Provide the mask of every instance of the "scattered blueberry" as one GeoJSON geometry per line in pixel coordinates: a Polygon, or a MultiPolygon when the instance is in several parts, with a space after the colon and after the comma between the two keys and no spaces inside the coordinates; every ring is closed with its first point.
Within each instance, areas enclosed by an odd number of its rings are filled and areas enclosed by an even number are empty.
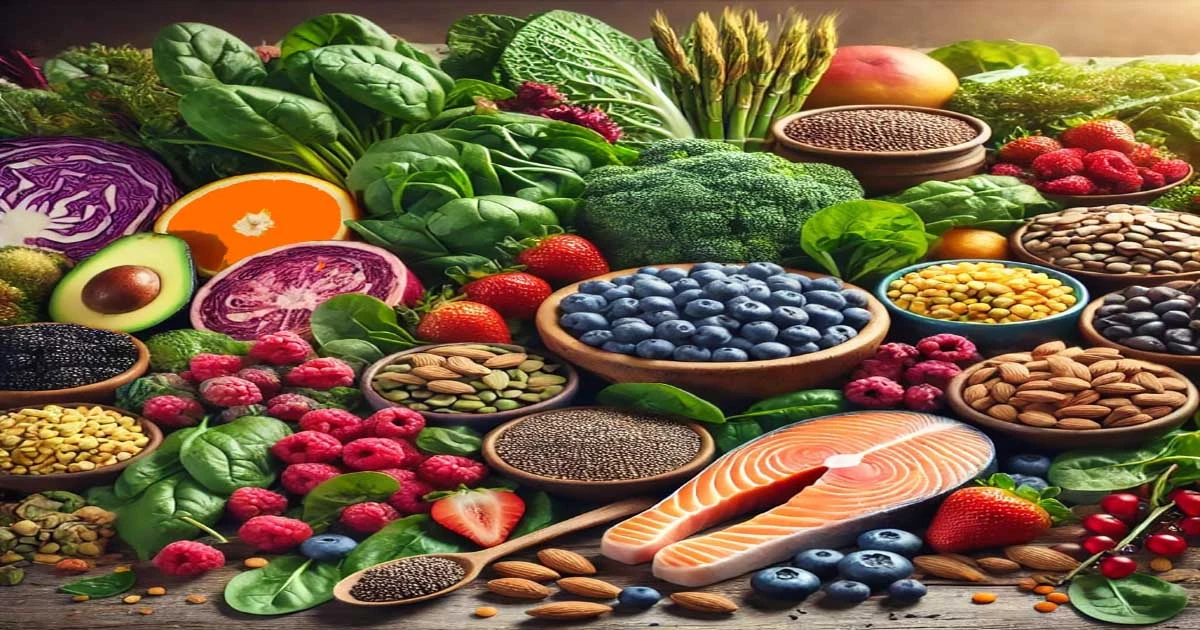
{"type": "Polygon", "coordinates": [[[839,562],[838,569],[840,576],[846,579],[858,581],[873,587],[882,587],[895,581],[909,577],[913,570],[913,565],[907,558],[893,552],[877,550],[863,550],[853,552],[847,555],[839,562]]]}
{"type": "Polygon", "coordinates": [[[805,570],[791,567],[773,567],[756,572],[751,579],[751,588],[756,592],[770,598],[784,600],[801,601],[820,589],[821,581],[819,577],[805,570]]]}
{"type": "Polygon", "coordinates": [[[348,555],[358,544],[355,540],[346,536],[331,534],[322,534],[309,538],[301,543],[299,550],[302,555],[316,561],[335,561],[348,555]]]}
{"type": "Polygon", "coordinates": [[[607,291],[616,288],[616,285],[608,281],[593,280],[582,282],[579,286],[579,291],[583,293],[599,295],[603,295],[607,291]]]}
{"type": "Polygon", "coordinates": [[[919,553],[923,545],[923,541],[916,535],[906,531],[897,529],[874,529],[866,532],[857,537],[856,545],[863,550],[876,550],[889,551],[907,557],[913,557],[919,553]]]}
{"type": "Polygon", "coordinates": [[[610,330],[593,330],[584,333],[579,337],[580,341],[589,346],[596,347],[600,347],[613,339],[613,332],[610,330]]]}
{"type": "Polygon", "coordinates": [[[1020,454],[1009,457],[1005,460],[1003,469],[1005,473],[1042,477],[1047,475],[1051,465],[1051,461],[1048,457],[1038,454],[1020,454]]]}
{"type": "Polygon", "coordinates": [[[821,333],[817,329],[804,325],[785,327],[780,333],[778,337],[779,341],[793,345],[801,345],[807,343],[814,343],[821,337],[821,333]]]}
{"type": "Polygon", "coordinates": [[[811,549],[798,553],[793,557],[792,562],[798,567],[816,575],[823,579],[833,578],[837,573],[838,564],[844,556],[841,552],[830,549],[811,549]]]}
{"type": "Polygon", "coordinates": [[[613,341],[607,341],[600,348],[605,351],[629,355],[634,355],[636,352],[636,345],[631,343],[624,343],[613,341]]]}
{"type": "Polygon", "coordinates": [[[631,322],[613,326],[612,331],[612,340],[623,343],[636,343],[654,336],[655,328],[640,320],[635,320],[631,322]]]}
{"type": "Polygon", "coordinates": [[[602,296],[583,293],[575,293],[564,298],[560,303],[560,309],[565,313],[580,313],[589,312],[593,313],[598,312],[607,305],[607,301],[602,296]]]}
{"type": "Polygon", "coordinates": [[[647,609],[655,605],[662,597],[660,593],[654,588],[639,586],[630,586],[622,589],[617,598],[620,605],[631,609],[647,609]]]}
{"type": "Polygon", "coordinates": [[[709,349],[721,347],[730,341],[732,337],[731,332],[722,326],[714,325],[704,325],[698,327],[692,338],[692,342],[701,347],[709,349]]]}
{"type": "Polygon", "coordinates": [[[827,584],[824,588],[827,598],[836,603],[854,604],[862,602],[868,599],[871,594],[871,588],[867,585],[858,581],[846,580],[839,580],[827,584]]]}
{"type": "Polygon", "coordinates": [[[749,352],[750,356],[756,360],[768,360],[785,358],[791,355],[791,348],[784,344],[776,342],[765,342],[754,345],[749,352]]]}
{"type": "Polygon", "coordinates": [[[712,358],[713,362],[740,362],[747,361],[749,357],[746,351],[737,348],[729,347],[722,347],[712,352],[712,358]]]}
{"type": "Polygon", "coordinates": [[[609,303],[608,317],[616,319],[617,318],[632,317],[636,315],[640,312],[639,301],[633,298],[619,298],[609,303]]]}
{"type": "Polygon", "coordinates": [[[855,307],[850,307],[842,310],[843,320],[846,325],[850,326],[856,330],[860,330],[868,324],[871,319],[871,315],[869,311],[863,308],[855,307]]]}
{"type": "Polygon", "coordinates": [[[693,345],[683,345],[676,347],[671,357],[676,361],[693,362],[708,362],[711,358],[711,351],[706,348],[693,345]]]}
{"type": "Polygon", "coordinates": [[[724,313],[725,307],[724,303],[711,299],[702,298],[687,303],[684,307],[684,313],[690,317],[701,318],[718,315],[724,313]]]}
{"type": "Polygon", "coordinates": [[[1035,476],[1019,474],[1009,474],[1013,481],[1018,487],[1023,486],[1028,486],[1039,492],[1046,489],[1049,485],[1045,479],[1035,476]]]}
{"type": "Polygon", "coordinates": [[[927,591],[927,587],[922,583],[914,579],[903,579],[892,583],[887,588],[887,592],[890,599],[900,603],[911,603],[920,599],[926,595],[927,591]]]}
{"type": "Polygon", "coordinates": [[[692,323],[685,320],[677,319],[673,319],[661,323],[656,326],[654,330],[656,337],[678,344],[687,342],[695,332],[696,328],[692,323]]]}
{"type": "Polygon", "coordinates": [[[597,313],[587,312],[578,312],[564,314],[560,320],[560,324],[564,329],[581,333],[593,330],[599,330],[608,328],[608,321],[604,316],[597,313]]]}
{"type": "Polygon", "coordinates": [[[649,313],[643,316],[644,321],[652,326],[656,326],[664,322],[678,319],[680,318],[679,314],[672,310],[665,310],[649,313]]]}
{"type": "Polygon", "coordinates": [[[767,321],[756,321],[748,323],[741,327],[740,332],[741,336],[749,341],[756,343],[770,342],[775,340],[779,332],[779,327],[772,323],[767,321]]]}

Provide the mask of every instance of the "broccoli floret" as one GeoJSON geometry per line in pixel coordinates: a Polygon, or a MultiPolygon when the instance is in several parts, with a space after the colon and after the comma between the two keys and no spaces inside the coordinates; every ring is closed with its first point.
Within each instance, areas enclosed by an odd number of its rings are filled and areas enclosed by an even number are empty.
{"type": "Polygon", "coordinates": [[[588,174],[580,222],[581,231],[601,248],[617,268],[649,264],[711,260],[724,261],[781,261],[799,255],[799,231],[804,222],[816,211],[833,204],[863,198],[863,189],[847,170],[824,164],[793,163],[769,153],[744,153],[732,146],[718,141],[695,139],[657,141],[646,149],[635,166],[602,167],[588,174]]]}
{"type": "Polygon", "coordinates": [[[1200,183],[1191,183],[1174,188],[1158,198],[1148,204],[1153,207],[1188,212],[1200,212],[1200,183]]]}
{"type": "Polygon", "coordinates": [[[186,370],[193,356],[203,353],[246,355],[251,344],[235,340],[223,334],[204,330],[182,329],[167,331],[153,335],[145,342],[150,354],[150,365],[152,370],[163,372],[174,372],[186,370]]]}
{"type": "Polygon", "coordinates": [[[72,265],[69,259],[56,252],[21,246],[0,246],[0,326],[46,320],[46,303],[54,287],[72,265]]]}

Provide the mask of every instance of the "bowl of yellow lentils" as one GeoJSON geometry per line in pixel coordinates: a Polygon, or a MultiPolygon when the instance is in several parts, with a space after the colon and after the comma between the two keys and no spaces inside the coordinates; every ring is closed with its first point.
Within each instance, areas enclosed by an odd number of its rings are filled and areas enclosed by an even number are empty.
{"type": "Polygon", "coordinates": [[[1087,289],[1074,278],[1046,267],[1022,262],[974,259],[957,259],[925,262],[901,269],[885,277],[877,287],[876,294],[889,310],[898,326],[915,336],[949,333],[969,337],[977,346],[996,348],[1075,336],[1079,318],[1088,301],[1087,289]]]}
{"type": "Polygon", "coordinates": [[[129,465],[153,452],[163,441],[163,433],[154,423],[114,407],[87,403],[57,403],[0,410],[0,489],[29,493],[53,489],[66,490],[102,485],[114,479],[129,465]]]}

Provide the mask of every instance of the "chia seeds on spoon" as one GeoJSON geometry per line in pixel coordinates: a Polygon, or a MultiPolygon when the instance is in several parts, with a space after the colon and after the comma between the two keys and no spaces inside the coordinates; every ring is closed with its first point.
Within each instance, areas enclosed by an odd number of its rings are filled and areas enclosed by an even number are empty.
{"type": "Polygon", "coordinates": [[[692,461],[701,449],[701,438],[686,425],[658,416],[607,409],[576,408],[553,411],[533,416],[514,425],[502,433],[495,445],[497,455],[513,467],[532,474],[559,479],[586,481],[604,481],[640,479],[670,472],[692,461]]]}
{"type": "Polygon", "coordinates": [[[965,121],[955,117],[901,109],[853,109],[827,112],[805,116],[792,121],[784,129],[785,135],[798,142],[818,147],[843,150],[875,152],[913,151],[951,147],[971,141],[979,135],[979,130],[965,121]]]}
{"type": "Polygon", "coordinates": [[[370,602],[396,601],[410,599],[436,593],[456,584],[465,577],[466,573],[462,565],[452,560],[435,556],[416,556],[397,561],[386,566],[364,572],[361,578],[351,589],[350,594],[358,600],[370,602]]]}

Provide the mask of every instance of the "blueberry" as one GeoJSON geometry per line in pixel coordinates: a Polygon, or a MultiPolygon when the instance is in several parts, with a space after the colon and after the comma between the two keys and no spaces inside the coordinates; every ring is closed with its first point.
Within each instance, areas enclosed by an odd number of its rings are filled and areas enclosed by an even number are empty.
{"type": "Polygon", "coordinates": [[[608,317],[616,319],[635,316],[640,312],[639,305],[639,301],[633,298],[620,298],[609,303],[608,317]]]}
{"type": "Polygon", "coordinates": [[[668,341],[661,339],[648,339],[640,342],[636,345],[636,354],[640,357],[647,359],[667,359],[671,357],[675,349],[675,345],[668,341]]]}
{"type": "Polygon", "coordinates": [[[593,330],[584,333],[579,337],[580,341],[585,344],[592,347],[600,347],[613,339],[613,332],[610,330],[593,330]]]}
{"type": "Polygon", "coordinates": [[[753,278],[761,280],[765,280],[778,273],[782,273],[782,268],[778,268],[778,266],[771,263],[756,262],[748,264],[743,268],[742,273],[753,278]]]}
{"type": "Polygon", "coordinates": [[[712,353],[712,362],[743,362],[748,360],[748,354],[743,350],[731,347],[724,347],[716,349],[712,353]]]}
{"type": "Polygon", "coordinates": [[[906,531],[897,529],[876,529],[865,532],[857,537],[856,543],[859,548],[865,550],[874,550],[889,551],[903,556],[910,557],[917,555],[923,546],[923,541],[916,535],[906,531]]]}
{"type": "Polygon", "coordinates": [[[889,551],[873,550],[861,550],[846,555],[839,563],[838,567],[839,575],[845,579],[858,581],[873,587],[882,587],[895,581],[909,577],[912,573],[913,569],[912,563],[905,557],[889,551]]]}
{"type": "Polygon", "coordinates": [[[579,286],[579,291],[583,293],[599,295],[603,295],[607,291],[616,288],[616,285],[610,282],[598,280],[583,281],[579,286]]]}
{"type": "Polygon", "coordinates": [[[1019,487],[1022,486],[1028,486],[1039,492],[1046,489],[1049,485],[1047,481],[1041,477],[1019,474],[1011,474],[1010,476],[1015,484],[1019,487]]]}
{"type": "Polygon", "coordinates": [[[692,274],[698,271],[709,270],[721,270],[724,266],[723,264],[715,262],[701,262],[693,265],[691,269],[692,274]]]}
{"type": "Polygon", "coordinates": [[[728,277],[729,279],[749,285],[755,279],[748,275],[744,273],[737,273],[733,274],[729,274],[728,277]]]}
{"type": "Polygon", "coordinates": [[[871,594],[871,588],[865,584],[857,581],[845,580],[838,580],[825,585],[824,589],[826,598],[836,603],[853,604],[861,603],[869,598],[871,594]]]}
{"type": "Polygon", "coordinates": [[[840,552],[830,549],[811,549],[796,554],[792,560],[793,564],[823,579],[829,579],[836,575],[838,562],[845,556],[840,552]]]}
{"type": "Polygon", "coordinates": [[[676,267],[660,269],[657,274],[660,279],[672,284],[683,279],[687,278],[687,272],[686,270],[676,267]]]}
{"type": "Polygon", "coordinates": [[[772,323],[767,321],[755,321],[746,324],[740,328],[740,335],[744,338],[755,343],[761,343],[774,341],[779,332],[779,327],[772,323]]]}
{"type": "Polygon", "coordinates": [[[794,273],[786,273],[782,276],[791,279],[799,283],[801,288],[801,292],[809,290],[812,284],[812,279],[805,275],[794,273]]]}
{"type": "Polygon", "coordinates": [[[633,296],[633,286],[617,286],[605,291],[602,295],[605,299],[611,302],[617,299],[633,296]]]}
{"type": "Polygon", "coordinates": [[[806,343],[814,343],[821,338],[821,332],[811,326],[789,326],[779,332],[778,340],[794,346],[806,343]]]}
{"type": "Polygon", "coordinates": [[[559,305],[560,309],[565,313],[599,313],[607,304],[607,300],[600,296],[583,293],[576,293],[568,296],[561,301],[559,305]]]}
{"type": "Polygon", "coordinates": [[[734,319],[744,322],[770,319],[772,311],[770,307],[760,302],[754,301],[747,301],[731,306],[729,313],[734,319]]]}
{"type": "Polygon", "coordinates": [[[819,351],[821,348],[814,342],[809,342],[790,346],[792,356],[797,356],[811,353],[819,351]]]}
{"type": "Polygon", "coordinates": [[[748,287],[743,283],[727,278],[725,279],[716,280],[705,285],[703,289],[705,296],[712,299],[726,302],[736,297],[744,295],[748,292],[748,287]]]}
{"type": "Polygon", "coordinates": [[[843,282],[838,278],[830,276],[818,278],[811,280],[810,290],[839,291],[843,289],[843,282]]]}
{"type": "Polygon", "coordinates": [[[888,595],[891,600],[902,603],[910,603],[915,602],[924,597],[927,593],[927,587],[922,583],[914,579],[903,579],[892,583],[887,588],[888,595]]]}
{"type": "Polygon", "coordinates": [[[766,284],[773,291],[783,291],[800,292],[802,288],[799,282],[793,279],[783,276],[773,276],[766,279],[766,284]]]}
{"type": "Polygon", "coordinates": [[[808,304],[802,307],[809,316],[809,324],[820,331],[842,323],[844,318],[841,312],[820,304],[808,304]]]}
{"type": "Polygon", "coordinates": [[[697,289],[701,289],[701,284],[696,279],[685,277],[670,283],[675,290],[677,295],[683,291],[697,289]]]}
{"type": "Polygon", "coordinates": [[[634,277],[631,273],[630,275],[619,276],[611,279],[610,281],[614,284],[619,286],[623,286],[632,285],[634,277]]]}
{"type": "Polygon", "coordinates": [[[654,276],[658,276],[660,272],[659,268],[648,266],[637,269],[637,274],[642,274],[654,276]]]}
{"type": "Polygon", "coordinates": [[[697,327],[696,331],[692,338],[692,343],[703,348],[711,349],[720,347],[726,344],[730,341],[732,334],[725,328],[721,326],[711,325],[703,325],[697,327]]]}
{"type": "Polygon", "coordinates": [[[663,311],[658,311],[644,315],[643,318],[648,324],[655,326],[663,322],[678,319],[680,319],[680,315],[672,310],[665,310],[663,311]]]}
{"type": "Polygon", "coordinates": [[[801,307],[795,306],[778,306],[772,310],[771,319],[782,328],[787,328],[793,326],[806,325],[809,321],[808,313],[801,307]]]}
{"type": "Polygon", "coordinates": [[[840,292],[820,290],[808,290],[804,295],[808,304],[818,304],[839,311],[847,307],[845,299],[840,292]]]}
{"type": "Polygon", "coordinates": [[[631,355],[635,354],[636,348],[635,344],[629,343],[622,343],[614,341],[605,342],[601,347],[602,350],[609,352],[631,355]]]}
{"type": "Polygon", "coordinates": [[[1051,459],[1043,455],[1026,453],[1012,456],[1006,459],[1004,463],[1003,471],[1010,474],[1017,474],[1041,477],[1045,477],[1047,475],[1051,465],[1051,459]]]}
{"type": "Polygon", "coordinates": [[[633,275],[632,284],[636,286],[638,281],[658,281],[657,275],[651,274],[643,273],[639,271],[633,275]]]}
{"type": "Polygon", "coordinates": [[[713,299],[702,298],[689,302],[684,306],[683,311],[686,315],[695,318],[703,318],[723,314],[726,306],[721,302],[713,299]]]}
{"type": "Polygon", "coordinates": [[[869,302],[868,294],[864,291],[855,289],[844,289],[839,293],[845,301],[846,305],[850,307],[865,308],[869,302]]]}
{"type": "Polygon", "coordinates": [[[748,340],[739,336],[734,336],[729,342],[725,344],[726,347],[730,347],[742,350],[748,355],[755,344],[748,340]]]}
{"type": "Polygon", "coordinates": [[[732,307],[745,303],[755,301],[755,300],[747,295],[737,296],[726,301],[725,300],[726,310],[731,310],[732,307]]]}
{"type": "Polygon", "coordinates": [[[654,588],[639,586],[630,586],[622,589],[618,596],[618,603],[623,607],[631,609],[647,609],[655,605],[662,597],[660,593],[654,588]]]}
{"type": "Polygon", "coordinates": [[[634,281],[634,297],[642,298],[652,296],[658,296],[673,297],[675,293],[674,288],[668,283],[657,278],[634,281]]]}
{"type": "Polygon", "coordinates": [[[765,342],[754,345],[750,352],[750,356],[756,360],[768,360],[786,358],[791,356],[791,350],[787,345],[776,342],[765,342]]]}
{"type": "Polygon", "coordinates": [[[806,300],[802,294],[798,292],[789,290],[778,290],[773,292],[766,301],[767,304],[774,307],[788,306],[801,307],[806,304],[806,300]]]}
{"type": "Polygon", "coordinates": [[[845,336],[847,339],[855,337],[858,333],[854,328],[843,324],[832,326],[826,330],[826,333],[834,333],[845,336]]]}
{"type": "Polygon", "coordinates": [[[654,332],[656,337],[678,344],[687,343],[696,330],[696,327],[689,321],[678,319],[673,319],[661,323],[655,326],[654,332]]]}
{"type": "Polygon", "coordinates": [[[842,310],[843,321],[849,326],[857,330],[864,328],[872,319],[871,313],[865,309],[857,307],[850,307],[842,310]]]}
{"type": "Polygon", "coordinates": [[[743,267],[739,265],[732,265],[728,264],[722,266],[722,270],[727,276],[742,273],[743,267]]]}
{"type": "Polygon", "coordinates": [[[643,340],[651,338],[654,334],[655,329],[651,326],[643,321],[639,320],[636,320],[618,325],[614,325],[612,329],[612,340],[622,343],[636,343],[643,340]]]}
{"type": "Polygon", "coordinates": [[[649,313],[666,310],[672,311],[676,310],[676,303],[672,298],[663,296],[649,296],[638,299],[638,308],[645,313],[649,313]]]}
{"type": "Polygon", "coordinates": [[[725,274],[719,269],[706,269],[698,272],[693,272],[691,277],[702,286],[705,286],[710,283],[715,281],[722,280],[726,278],[725,274]]]}
{"type": "Polygon", "coordinates": [[[816,345],[822,349],[828,349],[844,343],[852,337],[840,331],[836,331],[831,328],[824,333],[821,338],[817,340],[816,345]]]}
{"type": "Polygon", "coordinates": [[[355,540],[346,536],[333,534],[321,534],[307,539],[301,543],[299,550],[301,554],[313,560],[320,561],[335,561],[348,555],[358,544],[355,540]]]}
{"type": "Polygon", "coordinates": [[[722,314],[715,317],[715,323],[731,331],[736,331],[742,326],[741,322],[731,316],[722,314]]]}
{"type": "Polygon", "coordinates": [[[766,285],[760,284],[750,284],[746,295],[753,300],[763,302],[770,298],[772,291],[766,285]]]}
{"type": "Polygon", "coordinates": [[[612,321],[612,327],[623,326],[626,324],[645,324],[641,317],[618,317],[612,321]]]}
{"type": "Polygon", "coordinates": [[[672,357],[675,361],[695,362],[708,362],[711,358],[711,350],[694,345],[682,345],[675,348],[672,357]]]}
{"type": "Polygon", "coordinates": [[[751,587],[755,592],[767,597],[780,600],[801,601],[820,589],[821,581],[817,576],[805,570],[791,567],[773,567],[756,572],[751,579],[751,587]]]}
{"type": "MultiPolygon", "coordinates": [[[[687,303],[697,299],[702,299],[703,295],[701,289],[686,289],[684,290],[678,291],[672,301],[675,307],[681,309],[686,306],[687,303]]],[[[653,299],[651,298],[643,298],[646,299],[653,299]]]]}
{"type": "Polygon", "coordinates": [[[560,319],[560,325],[566,330],[580,333],[595,330],[608,329],[608,321],[604,316],[597,313],[585,312],[577,312],[563,315],[560,319]]]}

